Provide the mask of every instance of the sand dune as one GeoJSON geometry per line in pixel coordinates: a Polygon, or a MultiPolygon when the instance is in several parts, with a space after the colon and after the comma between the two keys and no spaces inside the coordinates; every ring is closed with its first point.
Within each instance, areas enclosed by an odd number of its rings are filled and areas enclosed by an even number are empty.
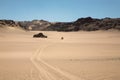
{"type": "Polygon", "coordinates": [[[41,31],[42,32],[49,37],[45,39],[43,38],[32,38],[33,34],[38,33],[38,32],[31,31],[31,32],[21,30],[21,29],[13,27],[8,27],[6,28],[0,28],[0,80],[119,80],[120,78],[120,69],[119,71],[120,63],[120,36],[120,32],[112,30],[108,31],[104,31],[84,32],[83,31],[77,32],[53,32],[49,31],[45,32],[41,31]],[[64,37],[63,41],[60,37],[64,37]]]}

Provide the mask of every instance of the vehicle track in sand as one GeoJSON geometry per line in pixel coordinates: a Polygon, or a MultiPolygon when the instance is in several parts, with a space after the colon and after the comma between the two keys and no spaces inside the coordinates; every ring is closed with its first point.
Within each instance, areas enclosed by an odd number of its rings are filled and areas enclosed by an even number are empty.
{"type": "MultiPolygon", "coordinates": [[[[85,80],[81,78],[73,75],[64,71],[60,70],[60,69],[49,64],[44,61],[39,57],[42,53],[44,49],[50,46],[51,45],[47,45],[41,48],[38,48],[35,53],[31,56],[31,60],[35,67],[38,69],[39,73],[40,80],[85,80]]],[[[50,44],[53,45],[55,44],[50,44]]]]}

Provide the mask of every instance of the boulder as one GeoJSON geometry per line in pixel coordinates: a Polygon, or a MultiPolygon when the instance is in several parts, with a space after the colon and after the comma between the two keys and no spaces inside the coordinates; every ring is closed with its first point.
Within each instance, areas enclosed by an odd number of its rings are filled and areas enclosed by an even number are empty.
{"type": "Polygon", "coordinates": [[[39,33],[32,36],[35,38],[46,38],[48,37],[43,34],[43,33],[39,33]]]}

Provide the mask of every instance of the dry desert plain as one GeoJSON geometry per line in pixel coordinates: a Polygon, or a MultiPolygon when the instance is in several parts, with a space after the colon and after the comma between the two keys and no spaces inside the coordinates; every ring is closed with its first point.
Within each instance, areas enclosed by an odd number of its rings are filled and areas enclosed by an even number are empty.
{"type": "Polygon", "coordinates": [[[65,32],[45,31],[23,31],[22,29],[15,27],[7,27],[5,28],[0,28],[0,80],[120,80],[120,32],[115,30],[102,31],[84,32],[86,31],[72,32],[65,32]],[[43,32],[44,34],[48,36],[48,38],[35,38],[31,37],[36,33],[40,33],[38,32],[43,32]],[[63,41],[60,37],[64,37],[63,41]]]}

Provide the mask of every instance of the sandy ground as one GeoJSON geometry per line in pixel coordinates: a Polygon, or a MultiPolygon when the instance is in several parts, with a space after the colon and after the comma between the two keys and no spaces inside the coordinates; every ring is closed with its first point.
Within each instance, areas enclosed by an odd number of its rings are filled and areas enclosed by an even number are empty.
{"type": "Polygon", "coordinates": [[[32,32],[24,31],[18,28],[9,27],[7,28],[0,28],[0,80],[119,80],[120,78],[120,32],[118,31],[113,30],[105,31],[83,32],[84,31],[76,32],[54,32],[48,31],[43,33],[49,37],[47,39],[43,39],[39,38],[37,39],[32,37],[33,35],[34,34],[39,32],[32,32]],[[63,41],[60,37],[64,37],[63,41]]]}

